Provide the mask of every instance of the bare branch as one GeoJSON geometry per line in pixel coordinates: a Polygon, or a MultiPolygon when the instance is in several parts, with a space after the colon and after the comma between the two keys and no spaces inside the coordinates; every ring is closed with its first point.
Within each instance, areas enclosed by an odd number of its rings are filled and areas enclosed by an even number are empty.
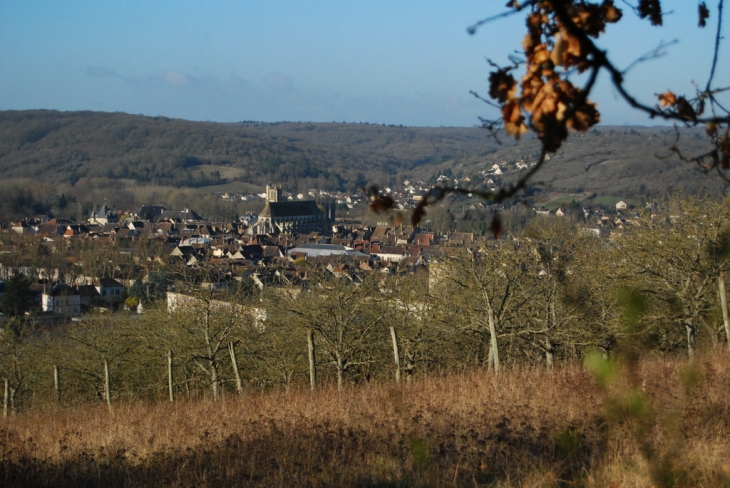
{"type": "Polygon", "coordinates": [[[724,0],[719,0],[718,7],[718,21],[716,33],[712,66],[706,87],[704,92],[710,92],[711,88],[712,81],[714,77],[717,62],[722,30],[722,15],[724,0]]]}
{"type": "Polygon", "coordinates": [[[481,20],[477,22],[471,26],[467,28],[467,32],[472,35],[482,26],[488,23],[511,16],[518,13],[526,7],[530,6],[536,2],[533,0],[528,0],[523,4],[517,6],[511,10],[503,12],[487,18],[481,20]]]}

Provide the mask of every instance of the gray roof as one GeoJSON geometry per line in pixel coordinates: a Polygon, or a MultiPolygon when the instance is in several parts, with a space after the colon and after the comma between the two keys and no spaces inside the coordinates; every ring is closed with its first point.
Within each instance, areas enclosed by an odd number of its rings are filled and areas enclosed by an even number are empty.
{"type": "Polygon", "coordinates": [[[328,244],[302,244],[294,248],[288,250],[286,254],[290,255],[293,253],[301,253],[305,254],[309,257],[337,255],[364,257],[369,257],[369,255],[345,246],[328,244]]]}
{"type": "Polygon", "coordinates": [[[79,295],[78,291],[66,284],[58,284],[53,286],[50,290],[47,290],[48,295],[55,297],[62,296],[72,296],[79,295]]]}
{"type": "Polygon", "coordinates": [[[314,200],[305,200],[303,201],[267,202],[259,217],[272,217],[270,218],[285,217],[316,216],[322,213],[314,200]]]}

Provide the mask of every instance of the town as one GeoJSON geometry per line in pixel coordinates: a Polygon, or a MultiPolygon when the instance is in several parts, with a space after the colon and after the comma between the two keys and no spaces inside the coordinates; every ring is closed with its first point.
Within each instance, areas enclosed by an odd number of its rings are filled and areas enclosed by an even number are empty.
{"type": "MultiPolygon", "coordinates": [[[[109,208],[104,205],[93,208],[85,222],[74,222],[49,216],[41,216],[11,223],[2,231],[4,235],[0,257],[0,299],[9,279],[16,273],[29,277],[33,305],[29,317],[36,323],[62,322],[80,317],[86,312],[125,310],[141,314],[149,294],[140,293],[150,280],[168,273],[163,288],[185,293],[184,277],[174,284],[169,277],[182,276],[181,269],[206,267],[226,271],[218,274],[230,284],[248,278],[261,290],[266,286],[288,285],[302,279],[315,267],[339,273],[357,269],[361,273],[392,273],[398,270],[418,270],[443,257],[448,248],[470,246],[475,240],[475,232],[436,231],[432,221],[426,220],[423,227],[409,225],[404,209],[420,201],[416,191],[424,191],[423,182],[404,182],[404,192],[383,189],[385,195],[394,195],[399,215],[371,226],[353,218],[338,216],[338,212],[367,211],[368,195],[331,194],[312,190],[308,195],[283,193],[281,186],[269,186],[259,195],[219,195],[224,199],[259,200],[263,206],[260,212],[243,214],[236,222],[209,221],[191,209],[172,210],[160,205],[145,205],[135,211],[109,208]]],[[[612,212],[593,211],[589,208],[572,209],[584,233],[609,238],[636,220],[638,213],[619,200],[612,212]]],[[[501,210],[505,213],[521,211],[538,218],[569,217],[570,211],[559,207],[551,211],[542,205],[526,211],[517,205],[501,210]]],[[[485,202],[458,204],[464,212],[487,209],[485,202]]],[[[437,183],[451,183],[445,175],[437,183]]],[[[491,170],[501,172],[499,166],[491,170]]]]}

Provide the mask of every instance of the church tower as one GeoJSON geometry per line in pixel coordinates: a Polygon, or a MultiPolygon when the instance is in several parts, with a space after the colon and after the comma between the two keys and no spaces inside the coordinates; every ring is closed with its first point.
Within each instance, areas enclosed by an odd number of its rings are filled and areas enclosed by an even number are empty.
{"type": "Polygon", "coordinates": [[[282,194],[281,187],[272,186],[266,185],[266,198],[267,202],[277,202],[282,201],[282,194]]]}

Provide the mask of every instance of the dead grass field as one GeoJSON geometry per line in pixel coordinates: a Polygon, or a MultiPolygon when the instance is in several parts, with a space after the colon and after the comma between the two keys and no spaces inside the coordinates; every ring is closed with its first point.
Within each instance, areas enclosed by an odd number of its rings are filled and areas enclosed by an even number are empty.
{"type": "MultiPolygon", "coordinates": [[[[342,486],[365,487],[430,486],[507,486],[652,487],[651,466],[641,454],[634,421],[610,416],[611,397],[621,393],[599,389],[581,366],[562,366],[551,372],[540,369],[507,370],[497,377],[483,370],[422,378],[409,385],[373,384],[345,389],[324,388],[314,393],[304,390],[253,392],[216,401],[205,399],[174,404],[118,403],[111,408],[94,405],[65,409],[49,408],[25,412],[0,420],[0,486],[214,486],[342,486]]],[[[694,387],[682,386],[684,361],[657,359],[641,363],[641,388],[651,400],[652,416],[645,440],[662,460],[663,486],[730,486],[730,357],[720,352],[697,360],[694,387]]]]}

